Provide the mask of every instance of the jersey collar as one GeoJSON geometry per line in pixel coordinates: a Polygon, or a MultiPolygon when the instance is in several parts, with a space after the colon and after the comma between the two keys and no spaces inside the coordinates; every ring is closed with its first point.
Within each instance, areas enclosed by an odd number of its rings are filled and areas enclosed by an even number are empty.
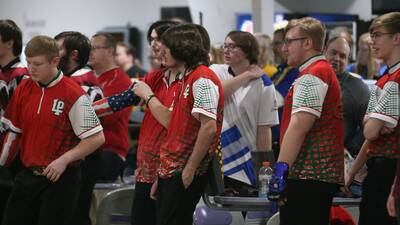
{"type": "Polygon", "coordinates": [[[324,56],[320,54],[316,55],[315,55],[309,58],[302,63],[299,67],[299,71],[301,72],[305,70],[307,68],[313,63],[320,60],[326,60],[324,56]]]}
{"type": "Polygon", "coordinates": [[[393,66],[389,68],[388,72],[390,73],[388,74],[392,74],[400,69],[400,61],[398,61],[398,62],[393,65],[393,66]]]}
{"type": "Polygon", "coordinates": [[[14,59],[6,65],[3,67],[0,66],[1,70],[5,71],[10,69],[16,64],[20,62],[20,61],[19,57],[17,57],[14,59]]]}
{"type": "Polygon", "coordinates": [[[54,78],[47,84],[43,84],[39,82],[37,82],[40,87],[45,88],[49,88],[54,86],[60,82],[63,77],[63,74],[61,70],[59,70],[54,78]]]}

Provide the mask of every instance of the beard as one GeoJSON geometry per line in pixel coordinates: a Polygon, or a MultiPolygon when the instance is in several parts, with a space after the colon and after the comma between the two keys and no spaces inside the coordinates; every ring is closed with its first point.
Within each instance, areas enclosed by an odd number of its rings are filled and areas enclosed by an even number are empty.
{"type": "Polygon", "coordinates": [[[69,63],[70,65],[68,58],[69,60],[70,53],[66,53],[65,55],[61,56],[59,64],[58,63],[58,68],[65,74],[69,72],[71,71],[68,71],[69,69],[69,63]]]}

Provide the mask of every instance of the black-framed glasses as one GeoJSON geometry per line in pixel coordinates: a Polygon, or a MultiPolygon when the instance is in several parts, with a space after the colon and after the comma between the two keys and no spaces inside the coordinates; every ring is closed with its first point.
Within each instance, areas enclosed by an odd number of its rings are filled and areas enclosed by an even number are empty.
{"type": "Polygon", "coordinates": [[[148,41],[150,44],[154,41],[160,42],[160,38],[158,37],[149,37],[148,41]]]}
{"type": "Polygon", "coordinates": [[[370,35],[371,39],[375,39],[385,35],[392,35],[396,33],[391,32],[386,32],[388,33],[382,32],[372,32],[374,33],[370,33],[370,35]]]}
{"type": "Polygon", "coordinates": [[[283,40],[283,44],[286,45],[290,45],[292,42],[300,40],[304,40],[308,38],[306,37],[300,37],[298,38],[286,38],[283,40]]]}
{"type": "Polygon", "coordinates": [[[221,47],[222,50],[227,50],[231,51],[238,47],[236,44],[232,43],[224,43],[221,47]]]}

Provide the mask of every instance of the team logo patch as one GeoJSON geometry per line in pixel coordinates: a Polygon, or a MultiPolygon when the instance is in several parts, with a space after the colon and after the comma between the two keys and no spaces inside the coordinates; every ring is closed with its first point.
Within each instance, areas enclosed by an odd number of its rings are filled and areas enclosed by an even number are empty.
{"type": "Polygon", "coordinates": [[[189,83],[186,87],[183,96],[184,94],[184,98],[187,98],[188,94],[189,96],[190,88],[189,83]]]}
{"type": "Polygon", "coordinates": [[[52,113],[53,111],[55,115],[58,116],[63,112],[64,104],[64,102],[58,99],[55,99],[53,100],[52,113]]]}

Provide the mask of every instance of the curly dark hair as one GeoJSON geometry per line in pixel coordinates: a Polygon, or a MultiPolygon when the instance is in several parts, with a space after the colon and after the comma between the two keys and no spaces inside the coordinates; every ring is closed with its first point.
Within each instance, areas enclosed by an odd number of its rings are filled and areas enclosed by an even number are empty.
{"type": "Polygon", "coordinates": [[[204,47],[203,41],[201,36],[198,30],[195,26],[188,24],[182,24],[169,28],[161,37],[161,41],[165,46],[169,48],[173,57],[177,60],[184,62],[186,68],[191,69],[201,64],[208,66],[209,65],[208,52],[204,47]]]}
{"type": "Polygon", "coordinates": [[[180,23],[176,21],[166,20],[160,20],[151,24],[147,32],[147,36],[146,37],[149,44],[151,44],[151,34],[154,29],[157,34],[159,38],[161,36],[167,29],[171,27],[179,24],[180,23]]]}

